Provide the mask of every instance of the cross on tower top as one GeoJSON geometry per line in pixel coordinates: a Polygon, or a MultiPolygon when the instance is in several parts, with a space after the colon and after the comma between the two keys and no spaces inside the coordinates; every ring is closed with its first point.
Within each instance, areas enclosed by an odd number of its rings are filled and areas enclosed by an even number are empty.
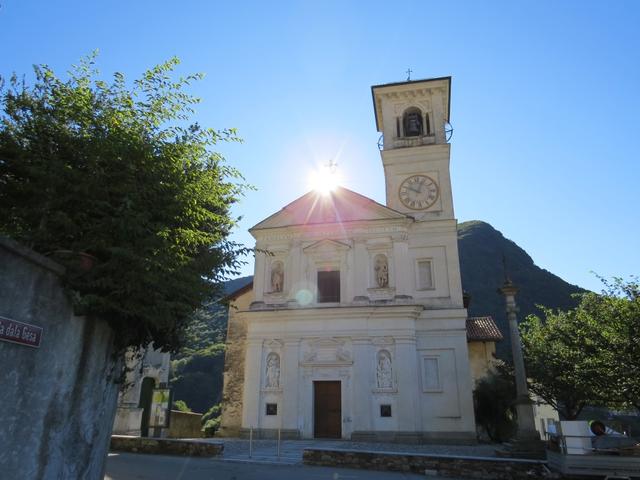
{"type": "Polygon", "coordinates": [[[337,167],[337,161],[336,163],[335,159],[332,159],[327,162],[326,166],[329,172],[333,174],[336,171],[337,167]]]}
{"type": "Polygon", "coordinates": [[[409,67],[406,72],[407,74],[407,81],[410,81],[410,76],[412,72],[412,71],[409,67]]]}

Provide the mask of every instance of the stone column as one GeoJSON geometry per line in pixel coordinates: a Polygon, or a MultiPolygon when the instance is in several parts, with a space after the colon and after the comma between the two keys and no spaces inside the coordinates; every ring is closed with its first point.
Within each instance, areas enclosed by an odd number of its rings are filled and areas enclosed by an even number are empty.
{"type": "Polygon", "coordinates": [[[259,428],[261,376],[262,339],[249,339],[247,342],[243,396],[243,418],[242,427],[247,429],[251,427],[255,428],[259,428]]]}
{"type": "Polygon", "coordinates": [[[535,427],[533,407],[528,391],[524,361],[517,319],[518,308],[515,301],[515,296],[519,289],[508,279],[499,291],[505,298],[515,374],[516,390],[516,408],[518,420],[517,432],[515,438],[508,443],[505,450],[497,453],[505,456],[529,458],[540,458],[545,456],[544,445],[535,427]]]}

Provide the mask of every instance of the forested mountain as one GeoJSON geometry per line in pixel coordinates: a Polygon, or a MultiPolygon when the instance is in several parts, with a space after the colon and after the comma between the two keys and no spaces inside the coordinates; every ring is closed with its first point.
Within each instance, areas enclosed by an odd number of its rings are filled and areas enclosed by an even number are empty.
{"type": "MultiPolygon", "coordinates": [[[[577,303],[572,294],[579,293],[583,290],[536,266],[530,256],[521,248],[485,222],[472,221],[461,223],[458,227],[458,238],[463,288],[471,295],[470,316],[492,315],[506,338],[497,345],[498,357],[507,359],[510,355],[510,346],[504,300],[497,290],[504,282],[506,265],[508,276],[521,289],[516,298],[520,309],[519,319],[523,319],[530,313],[538,313],[537,304],[563,309],[574,307],[577,303]]],[[[195,412],[204,412],[221,400],[223,366],[227,316],[225,308],[213,303],[194,315],[194,320],[185,333],[186,344],[180,353],[172,358],[172,383],[175,400],[184,400],[195,412]]],[[[225,295],[242,287],[253,279],[249,276],[227,281],[224,287],[225,295]]]]}
{"type": "Polygon", "coordinates": [[[568,283],[550,272],[535,265],[531,257],[514,242],[506,238],[489,224],[481,221],[470,221],[458,224],[458,241],[463,289],[471,295],[471,302],[469,308],[469,316],[478,316],[489,315],[494,318],[504,336],[504,340],[497,344],[497,354],[500,358],[509,359],[511,354],[508,325],[503,296],[497,292],[505,280],[505,265],[507,275],[519,289],[516,299],[519,308],[518,319],[521,320],[530,314],[537,314],[541,311],[535,305],[542,305],[553,308],[566,309],[575,307],[578,302],[571,295],[585,291],[579,287],[568,283]]]}
{"type": "MultiPolygon", "coordinates": [[[[170,381],[174,396],[174,400],[182,400],[195,412],[204,413],[221,400],[224,359],[224,343],[226,335],[227,319],[227,309],[213,301],[197,312],[188,328],[184,333],[184,346],[177,355],[172,356],[170,381]]],[[[222,297],[242,287],[252,280],[251,276],[231,280],[225,283],[222,297]]]]}

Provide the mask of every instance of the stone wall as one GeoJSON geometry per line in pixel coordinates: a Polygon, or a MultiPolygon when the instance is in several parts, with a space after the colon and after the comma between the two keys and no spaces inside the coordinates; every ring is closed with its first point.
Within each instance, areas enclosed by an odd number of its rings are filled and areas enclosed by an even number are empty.
{"type": "Polygon", "coordinates": [[[303,453],[303,463],[308,465],[331,466],[376,470],[409,472],[431,476],[456,477],[495,480],[523,480],[547,478],[548,472],[546,462],[529,460],[505,459],[489,457],[480,457],[445,455],[433,455],[334,449],[305,449],[303,453]]]}
{"type": "Polygon", "coordinates": [[[248,309],[253,297],[253,291],[250,289],[231,301],[229,308],[224,368],[221,424],[218,435],[227,437],[231,436],[236,437],[241,435],[243,398],[243,393],[245,362],[247,327],[243,318],[239,311],[248,309]]]}
{"type": "Polygon", "coordinates": [[[115,359],[113,348],[114,333],[104,320],[75,316],[71,305],[61,286],[60,275],[65,271],[61,266],[8,239],[0,237],[0,316],[43,328],[40,348],[0,341],[0,402],[1,409],[0,446],[0,468],[2,478],[25,479],[102,479],[119,387],[115,382],[119,374],[119,363],[115,359]]]}
{"type": "Polygon", "coordinates": [[[184,412],[173,410],[171,410],[170,425],[167,436],[170,438],[199,438],[203,436],[201,429],[201,420],[203,415],[198,413],[184,412]]]}
{"type": "Polygon", "coordinates": [[[173,440],[154,438],[148,438],[128,436],[113,435],[111,438],[111,449],[115,451],[120,451],[136,453],[171,455],[175,455],[193,457],[211,457],[221,455],[224,448],[223,442],[203,441],[193,441],[173,440]]]}

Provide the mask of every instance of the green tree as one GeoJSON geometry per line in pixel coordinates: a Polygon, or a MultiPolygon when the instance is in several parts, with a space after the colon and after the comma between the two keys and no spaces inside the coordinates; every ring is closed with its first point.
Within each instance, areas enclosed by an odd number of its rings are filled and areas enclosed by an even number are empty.
{"type": "Polygon", "coordinates": [[[580,295],[580,304],[574,309],[563,311],[543,309],[544,318],[530,315],[520,327],[525,360],[531,390],[558,410],[564,419],[576,419],[585,406],[634,407],[640,410],[640,380],[637,374],[640,368],[640,301],[637,280],[626,282],[615,278],[612,284],[605,282],[605,288],[601,294],[590,292],[580,295]]]}
{"type": "Polygon", "coordinates": [[[214,291],[217,284],[238,268],[243,249],[228,238],[236,223],[229,210],[246,188],[239,172],[226,164],[223,157],[212,149],[220,142],[239,141],[233,129],[218,131],[202,127],[191,120],[197,99],[183,90],[201,75],[193,75],[175,80],[176,57],[149,70],[129,86],[123,75],[117,72],[109,83],[99,79],[92,55],[70,71],[67,80],[59,79],[48,66],[35,67],[35,84],[31,86],[15,77],[2,82],[0,93],[0,234],[7,235],[42,253],[74,252],[59,258],[69,266],[65,281],[82,313],[101,315],[113,325],[119,346],[153,344],[169,351],[177,349],[190,316],[214,291]],[[81,269],[73,260],[83,253],[96,260],[92,269],[81,269]]]}

